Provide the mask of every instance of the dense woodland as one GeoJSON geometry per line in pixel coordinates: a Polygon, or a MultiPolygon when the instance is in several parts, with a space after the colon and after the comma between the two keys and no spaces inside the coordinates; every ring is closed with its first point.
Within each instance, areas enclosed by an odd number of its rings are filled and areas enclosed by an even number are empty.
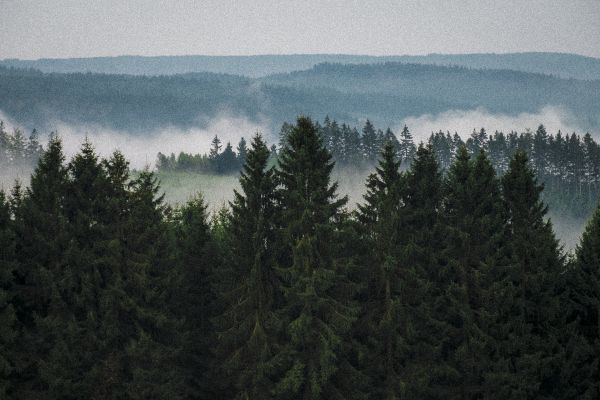
{"type": "Polygon", "coordinates": [[[0,121],[0,168],[23,169],[28,169],[35,165],[42,153],[42,147],[38,132],[34,129],[27,138],[21,129],[15,129],[11,132],[7,132],[3,121],[0,121]]]}
{"type": "Polygon", "coordinates": [[[270,121],[269,129],[275,131],[285,121],[292,121],[300,113],[322,120],[326,113],[339,121],[355,125],[367,114],[373,122],[383,126],[392,125],[410,116],[434,115],[451,110],[470,110],[482,108],[493,114],[514,116],[524,113],[537,113],[546,106],[559,108],[585,129],[597,129],[600,125],[600,80],[563,79],[552,76],[511,70],[492,70],[432,65],[389,63],[366,65],[338,64],[317,64],[308,70],[257,78],[204,72],[164,76],[143,76],[84,73],[43,73],[39,71],[0,67],[0,96],[3,100],[1,111],[15,123],[28,128],[53,129],[54,122],[85,128],[92,126],[144,135],[168,128],[187,129],[207,125],[216,118],[229,115],[255,122],[270,121]]]}
{"type": "Polygon", "coordinates": [[[15,59],[0,60],[0,65],[24,69],[35,69],[45,72],[65,73],[90,72],[107,74],[154,75],[169,75],[201,72],[224,73],[256,78],[275,74],[309,69],[320,63],[363,64],[373,64],[391,62],[453,66],[481,69],[507,69],[526,72],[539,73],[565,78],[594,80],[600,78],[600,60],[575,54],[540,52],[518,52],[520,53],[486,54],[430,54],[423,56],[408,55],[398,56],[367,56],[336,54],[253,55],[249,56],[209,56],[197,55],[175,56],[129,56],[31,60],[15,59]]]}
{"type": "Polygon", "coordinates": [[[251,139],[234,201],[210,218],[200,195],[177,209],[165,205],[156,177],[149,170],[132,177],[126,160],[119,152],[101,160],[87,141],[67,164],[59,139],[54,136],[38,162],[26,190],[17,184],[9,194],[0,193],[0,390],[6,399],[400,399],[597,399],[600,395],[600,210],[595,213],[572,257],[563,253],[548,221],[535,168],[536,158],[519,149],[511,155],[500,178],[495,171],[489,145],[474,153],[460,145],[444,174],[432,145],[419,145],[409,166],[404,164],[393,142],[385,142],[376,168],[366,181],[367,194],[357,211],[349,212],[330,178],[335,163],[316,125],[304,116],[289,127],[275,167],[269,167],[271,152],[259,134],[251,139]]]}
{"type": "MultiPolygon", "coordinates": [[[[481,149],[485,150],[497,174],[502,175],[507,171],[510,160],[519,149],[529,154],[536,176],[545,187],[543,198],[554,213],[578,219],[590,217],[600,199],[600,147],[589,133],[582,136],[575,133],[567,134],[560,132],[549,134],[541,124],[535,132],[527,131],[521,133],[513,132],[508,133],[496,132],[489,134],[483,129],[474,132],[464,141],[457,133],[443,132],[432,133],[428,140],[442,171],[448,171],[460,148],[464,146],[474,158],[481,149]]],[[[368,119],[360,130],[347,124],[338,122],[326,117],[322,123],[315,122],[315,126],[326,148],[331,154],[338,168],[357,170],[374,167],[380,155],[380,150],[386,142],[392,143],[402,163],[401,169],[407,169],[416,153],[417,147],[410,131],[406,126],[397,134],[388,128],[384,131],[376,128],[368,119]]],[[[228,142],[224,149],[219,138],[212,139],[210,154],[194,154],[184,153],[166,155],[159,153],[156,164],[159,171],[184,171],[227,174],[238,172],[244,163],[247,151],[246,139],[242,138],[235,149],[228,142]]],[[[279,148],[285,146],[287,137],[293,129],[292,124],[284,123],[280,131],[279,148]]],[[[272,165],[277,158],[277,148],[271,147],[272,165]]]]}

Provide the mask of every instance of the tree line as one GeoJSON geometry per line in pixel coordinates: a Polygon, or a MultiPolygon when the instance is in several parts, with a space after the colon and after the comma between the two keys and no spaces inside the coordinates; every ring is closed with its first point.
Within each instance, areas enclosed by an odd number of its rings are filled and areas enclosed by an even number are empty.
{"type": "MultiPolygon", "coordinates": [[[[577,219],[588,218],[593,212],[600,197],[600,147],[588,132],[582,136],[575,133],[565,134],[559,131],[555,134],[548,134],[544,126],[540,125],[535,132],[527,130],[521,133],[513,131],[507,134],[498,131],[490,134],[483,128],[464,139],[456,133],[438,131],[431,134],[428,141],[443,171],[447,171],[457,156],[458,150],[464,146],[472,156],[476,156],[481,149],[485,150],[496,172],[501,175],[507,171],[510,160],[518,150],[526,151],[530,156],[534,171],[545,188],[543,198],[554,213],[570,216],[577,219]]],[[[406,169],[415,156],[417,148],[411,132],[406,125],[397,135],[390,129],[378,129],[368,119],[360,130],[347,124],[326,117],[322,123],[314,123],[326,149],[330,152],[337,167],[359,169],[372,168],[377,162],[380,150],[387,141],[392,143],[401,162],[401,168],[406,169]]],[[[242,137],[235,151],[229,142],[223,151],[220,139],[215,135],[209,154],[192,154],[181,152],[178,156],[158,154],[156,165],[159,171],[185,171],[224,174],[236,173],[242,168],[247,153],[246,140],[242,137]]],[[[293,129],[293,124],[284,123],[279,133],[279,148],[285,146],[286,138],[293,129]]],[[[277,147],[271,146],[272,164],[277,158],[277,147]]]]}
{"type": "Polygon", "coordinates": [[[11,132],[7,131],[3,121],[0,121],[0,168],[7,168],[28,169],[34,166],[37,162],[39,157],[42,152],[42,146],[39,139],[39,133],[34,129],[27,138],[21,129],[16,128],[11,132]]]}
{"type": "Polygon", "coordinates": [[[573,256],[565,256],[553,233],[532,162],[523,150],[516,150],[500,179],[485,149],[472,154],[462,145],[444,174],[432,145],[419,145],[409,166],[404,168],[393,142],[385,142],[375,169],[366,182],[367,193],[356,211],[349,211],[330,176],[335,164],[314,122],[301,116],[288,132],[276,166],[269,166],[271,152],[259,133],[252,139],[233,201],[210,219],[201,195],[174,209],[164,203],[155,174],[147,169],[132,178],[126,159],[117,151],[109,159],[100,159],[89,142],[66,164],[59,138],[53,137],[34,170],[29,188],[16,184],[9,195],[0,193],[0,389],[5,398],[100,399],[513,399],[532,398],[591,399],[599,397],[600,312],[600,210],[593,215],[573,256]]]}

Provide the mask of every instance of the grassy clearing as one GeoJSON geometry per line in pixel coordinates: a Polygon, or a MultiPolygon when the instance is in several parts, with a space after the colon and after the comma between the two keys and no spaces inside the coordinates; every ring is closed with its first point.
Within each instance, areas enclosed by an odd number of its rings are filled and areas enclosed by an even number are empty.
{"type": "Polygon", "coordinates": [[[174,205],[184,203],[198,193],[202,194],[209,205],[210,210],[214,210],[219,208],[233,198],[233,188],[239,188],[238,175],[219,175],[185,172],[178,172],[170,171],[168,172],[158,172],[157,175],[160,181],[162,191],[165,192],[165,200],[169,203],[174,205]]]}

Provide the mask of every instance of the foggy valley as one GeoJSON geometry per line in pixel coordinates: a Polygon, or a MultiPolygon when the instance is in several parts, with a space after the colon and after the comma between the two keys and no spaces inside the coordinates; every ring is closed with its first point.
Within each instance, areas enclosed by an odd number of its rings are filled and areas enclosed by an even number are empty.
{"type": "Polygon", "coordinates": [[[3,1],[0,34],[0,399],[101,400],[600,400],[600,0],[583,0],[327,1],[138,0],[48,1],[3,1]]]}

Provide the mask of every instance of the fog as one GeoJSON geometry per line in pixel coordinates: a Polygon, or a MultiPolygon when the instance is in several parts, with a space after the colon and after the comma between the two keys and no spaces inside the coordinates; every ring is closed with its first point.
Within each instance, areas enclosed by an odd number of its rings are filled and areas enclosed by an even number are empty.
{"type": "Polygon", "coordinates": [[[568,112],[558,107],[546,106],[536,113],[522,113],[515,116],[503,114],[493,114],[482,108],[471,110],[453,110],[434,115],[430,114],[407,118],[393,129],[397,134],[406,124],[414,136],[416,142],[427,140],[431,133],[439,131],[457,133],[465,140],[475,130],[480,130],[483,126],[490,135],[496,131],[502,131],[506,133],[513,131],[522,132],[529,130],[535,131],[540,124],[544,125],[548,133],[554,134],[560,130],[564,133],[573,133],[584,134],[585,132],[574,123],[573,118],[568,112]]]}
{"type": "MultiPolygon", "coordinates": [[[[235,147],[242,136],[249,140],[257,132],[261,132],[269,143],[276,143],[278,139],[270,127],[270,121],[253,122],[247,119],[223,113],[202,129],[197,128],[187,129],[173,128],[161,129],[143,136],[130,134],[124,131],[111,130],[98,126],[77,126],[56,122],[49,124],[62,140],[67,160],[78,152],[86,136],[101,156],[109,156],[116,148],[123,152],[130,161],[133,169],[140,169],[146,166],[154,167],[157,153],[205,153],[209,151],[211,141],[216,134],[224,145],[229,141],[235,147]]],[[[466,139],[474,129],[478,130],[483,126],[490,134],[497,130],[505,132],[535,130],[542,122],[549,133],[556,133],[559,129],[566,133],[575,132],[583,134],[566,112],[556,107],[545,107],[537,113],[524,113],[514,116],[490,113],[483,109],[464,111],[455,110],[433,115],[428,114],[409,118],[399,122],[393,129],[397,134],[406,123],[416,142],[425,141],[433,131],[456,132],[466,139]]],[[[173,204],[182,203],[198,192],[202,193],[213,212],[233,198],[233,188],[238,188],[237,176],[210,176],[187,173],[167,174],[160,175],[167,202],[173,204]]],[[[331,180],[339,182],[339,196],[348,195],[349,199],[347,207],[353,209],[361,202],[366,178],[372,171],[368,169],[335,169],[331,180]]],[[[585,221],[575,221],[551,213],[557,234],[568,248],[572,248],[578,239],[585,221]]],[[[8,191],[16,178],[27,185],[30,169],[4,169],[0,174],[0,188],[8,191]]],[[[18,126],[0,111],[0,117],[9,131],[18,126]]],[[[40,138],[44,143],[48,138],[47,133],[40,138]]]]}

